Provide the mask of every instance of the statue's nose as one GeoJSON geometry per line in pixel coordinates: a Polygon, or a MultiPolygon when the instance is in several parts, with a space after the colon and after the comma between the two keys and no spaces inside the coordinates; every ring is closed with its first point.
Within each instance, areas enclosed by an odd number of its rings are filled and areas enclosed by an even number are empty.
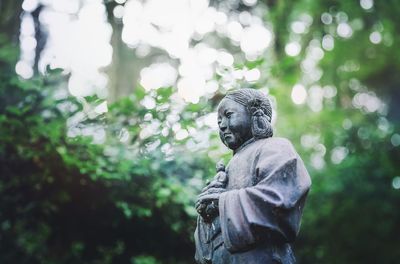
{"type": "Polygon", "coordinates": [[[221,131],[225,131],[227,128],[227,124],[226,119],[222,119],[220,123],[219,124],[219,128],[221,131]]]}
{"type": "Polygon", "coordinates": [[[218,123],[219,129],[223,130],[226,129],[227,125],[226,124],[226,118],[220,118],[222,119],[218,120],[218,123]]]}

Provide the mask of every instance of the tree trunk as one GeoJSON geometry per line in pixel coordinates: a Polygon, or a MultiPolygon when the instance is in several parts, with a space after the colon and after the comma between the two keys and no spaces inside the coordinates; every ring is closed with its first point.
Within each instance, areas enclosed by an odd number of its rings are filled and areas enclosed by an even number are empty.
{"type": "Polygon", "coordinates": [[[19,43],[19,34],[20,16],[22,11],[22,7],[21,7],[23,0],[0,0],[0,32],[5,35],[12,42],[16,44],[19,43]]]}
{"type": "Polygon", "coordinates": [[[154,60],[154,58],[162,54],[162,52],[153,52],[145,57],[140,57],[136,56],[135,49],[129,47],[123,42],[121,37],[123,26],[123,22],[115,18],[112,11],[116,5],[114,1],[106,4],[108,16],[108,20],[113,29],[111,44],[113,48],[113,56],[111,65],[107,67],[106,71],[109,77],[108,92],[108,99],[113,102],[132,93],[138,84],[140,76],[140,71],[154,60]]]}

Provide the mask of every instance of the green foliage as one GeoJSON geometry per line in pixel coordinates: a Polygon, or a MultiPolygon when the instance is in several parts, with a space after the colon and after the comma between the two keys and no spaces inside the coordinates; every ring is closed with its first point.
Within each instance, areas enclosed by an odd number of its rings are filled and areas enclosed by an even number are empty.
{"type": "Polygon", "coordinates": [[[157,264],[159,263],[154,257],[150,256],[137,256],[139,257],[135,257],[132,261],[133,264],[157,264]]]}
{"type": "MultiPolygon", "coordinates": [[[[120,101],[110,107],[107,114],[96,114],[95,109],[103,101],[93,97],[78,99],[62,95],[64,91],[55,85],[60,78],[57,72],[50,72],[46,78],[22,81],[13,72],[12,65],[7,62],[2,65],[0,76],[1,89],[0,94],[0,194],[2,198],[0,205],[0,263],[159,263],[158,259],[162,259],[164,263],[178,263],[183,260],[191,259],[193,252],[191,238],[194,226],[194,198],[212,163],[203,153],[183,154],[184,142],[176,142],[169,137],[163,136],[159,131],[147,137],[140,137],[141,127],[156,121],[146,116],[153,115],[164,127],[166,120],[166,112],[149,111],[137,103],[145,95],[140,89],[131,97],[120,101]],[[105,134],[102,144],[96,144],[94,135],[104,128],[105,134]],[[167,144],[174,145],[174,152],[166,154],[162,147],[167,144]],[[128,140],[121,142],[121,129],[127,133],[128,140]],[[175,256],[176,248],[182,248],[183,254],[175,256]],[[81,131],[90,131],[95,133],[83,135],[81,131]]],[[[157,90],[157,106],[168,102],[172,88],[157,90]]],[[[186,115],[192,117],[189,110],[186,115]]]]}

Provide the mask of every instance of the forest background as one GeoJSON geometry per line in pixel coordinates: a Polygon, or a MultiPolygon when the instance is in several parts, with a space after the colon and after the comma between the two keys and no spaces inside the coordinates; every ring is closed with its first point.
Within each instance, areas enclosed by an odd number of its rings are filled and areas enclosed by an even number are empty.
{"type": "Polygon", "coordinates": [[[250,0],[209,1],[205,0],[127,0],[0,0],[0,263],[121,263],[144,264],[167,263],[193,263],[194,247],[192,236],[196,219],[194,202],[205,181],[215,175],[215,163],[220,160],[228,161],[231,154],[218,139],[215,108],[226,91],[241,87],[260,89],[268,94],[274,103],[274,134],[291,140],[305,162],[313,181],[295,250],[299,263],[397,263],[400,258],[400,74],[400,3],[396,1],[300,0],[296,1],[250,0]]]}

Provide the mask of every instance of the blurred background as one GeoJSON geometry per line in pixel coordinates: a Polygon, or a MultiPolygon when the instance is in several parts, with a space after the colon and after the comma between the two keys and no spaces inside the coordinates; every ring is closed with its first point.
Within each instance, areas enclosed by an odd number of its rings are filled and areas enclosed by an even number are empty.
{"type": "Polygon", "coordinates": [[[214,176],[216,161],[228,161],[232,153],[217,139],[216,105],[227,91],[241,87],[260,89],[269,95],[273,103],[275,136],[286,137],[292,142],[305,162],[313,181],[295,250],[299,263],[398,263],[400,258],[400,15],[400,3],[395,0],[380,1],[368,0],[301,0],[295,1],[249,0],[0,0],[0,263],[101,263],[157,264],[162,263],[193,263],[194,245],[192,237],[196,219],[194,202],[205,181],[214,176]]]}

